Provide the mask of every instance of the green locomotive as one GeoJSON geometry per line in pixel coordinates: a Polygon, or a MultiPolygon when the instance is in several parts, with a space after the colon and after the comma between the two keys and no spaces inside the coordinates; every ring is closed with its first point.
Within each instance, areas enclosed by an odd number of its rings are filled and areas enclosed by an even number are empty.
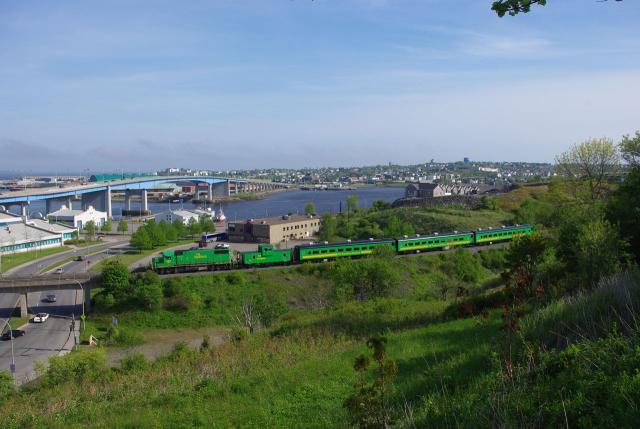
{"type": "Polygon", "coordinates": [[[170,251],[162,252],[160,256],[152,258],[152,269],[160,274],[197,271],[204,269],[210,270],[226,269],[230,269],[232,265],[232,254],[228,245],[224,244],[220,244],[213,249],[199,249],[170,251]]]}

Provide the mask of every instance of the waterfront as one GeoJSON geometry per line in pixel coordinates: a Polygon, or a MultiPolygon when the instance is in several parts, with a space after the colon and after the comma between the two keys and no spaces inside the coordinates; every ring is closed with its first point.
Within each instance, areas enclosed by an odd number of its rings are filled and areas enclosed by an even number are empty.
{"type": "MultiPolygon", "coordinates": [[[[313,203],[318,214],[339,212],[342,203],[342,208],[346,207],[347,196],[354,195],[358,198],[360,207],[371,207],[374,201],[381,200],[390,203],[404,195],[404,187],[365,187],[347,191],[304,191],[300,190],[274,193],[258,200],[230,201],[221,203],[224,213],[229,220],[245,220],[251,218],[257,218],[279,216],[291,213],[304,213],[306,206],[309,202],[313,203]]],[[[200,207],[191,203],[173,204],[167,203],[149,202],[149,209],[154,213],[180,208],[191,209],[200,207]]],[[[31,204],[29,210],[30,216],[45,212],[45,205],[43,201],[38,201],[31,204]]],[[[113,201],[113,216],[118,220],[123,206],[123,201],[113,201]]],[[[80,201],[74,201],[74,208],[80,208],[80,201]]],[[[57,210],[61,203],[55,202],[52,209],[57,210]]],[[[220,203],[215,202],[214,210],[219,211],[220,203]]],[[[132,209],[139,207],[138,203],[132,202],[132,209]]],[[[12,207],[14,212],[18,207],[12,207]]]]}

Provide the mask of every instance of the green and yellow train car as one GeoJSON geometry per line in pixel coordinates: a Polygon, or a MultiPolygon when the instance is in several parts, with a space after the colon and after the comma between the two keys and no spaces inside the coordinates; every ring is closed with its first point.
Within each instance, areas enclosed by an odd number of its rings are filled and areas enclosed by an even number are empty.
{"type": "Polygon", "coordinates": [[[475,244],[489,244],[497,242],[512,240],[514,238],[523,235],[532,234],[534,229],[532,225],[516,225],[514,226],[505,226],[498,228],[479,229],[475,231],[475,244]]]}
{"type": "Polygon", "coordinates": [[[292,262],[292,252],[290,249],[280,250],[274,249],[274,245],[258,245],[258,251],[254,251],[240,252],[239,261],[243,266],[258,266],[282,264],[287,264],[292,262]]]}
{"type": "Polygon", "coordinates": [[[395,240],[385,239],[371,239],[360,241],[350,241],[338,243],[318,243],[300,246],[296,246],[295,260],[300,262],[311,261],[320,261],[334,259],[342,257],[356,257],[370,255],[378,248],[388,248],[395,252],[395,240]]]}
{"type": "Polygon", "coordinates": [[[426,251],[448,247],[457,246],[463,246],[472,245],[474,242],[474,233],[470,231],[468,232],[458,232],[442,234],[432,234],[428,235],[402,238],[397,239],[397,246],[396,250],[398,254],[426,251]]]}
{"type": "Polygon", "coordinates": [[[162,252],[160,256],[152,258],[152,269],[160,274],[196,271],[205,269],[210,270],[223,269],[227,269],[231,268],[232,256],[230,248],[226,245],[220,245],[213,249],[205,249],[183,250],[162,252]]]}

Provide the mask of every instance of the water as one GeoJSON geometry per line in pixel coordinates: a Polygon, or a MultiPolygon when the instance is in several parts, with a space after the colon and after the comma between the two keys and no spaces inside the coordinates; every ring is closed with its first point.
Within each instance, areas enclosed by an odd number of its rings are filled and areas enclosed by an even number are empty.
{"type": "MultiPolygon", "coordinates": [[[[241,220],[280,216],[291,213],[304,213],[306,206],[309,202],[313,203],[318,214],[339,212],[341,203],[344,212],[348,195],[354,195],[358,198],[360,207],[366,208],[371,207],[374,201],[381,200],[389,203],[404,196],[404,187],[368,187],[347,191],[304,191],[300,190],[276,193],[260,200],[238,201],[231,201],[222,203],[223,210],[228,220],[241,220]]],[[[148,206],[152,213],[156,213],[166,211],[170,208],[175,209],[181,208],[190,209],[199,207],[191,203],[176,204],[149,202],[148,206]]],[[[32,202],[29,208],[30,215],[45,212],[45,201],[32,202]]],[[[112,201],[112,211],[115,218],[119,218],[124,203],[120,201],[112,201]]],[[[62,203],[54,202],[51,210],[56,210],[62,203]]],[[[132,201],[132,209],[140,208],[138,202],[132,201]]],[[[74,202],[74,208],[80,208],[80,202],[74,202]]],[[[217,211],[219,210],[219,203],[215,203],[213,208],[217,211]]],[[[16,211],[18,207],[12,207],[12,211],[16,211]]]]}

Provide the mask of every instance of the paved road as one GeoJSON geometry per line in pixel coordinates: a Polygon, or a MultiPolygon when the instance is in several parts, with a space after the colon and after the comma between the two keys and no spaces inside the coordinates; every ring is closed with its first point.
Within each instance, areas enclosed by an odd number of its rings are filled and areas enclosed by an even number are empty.
{"type": "MultiPolygon", "coordinates": [[[[13,353],[16,365],[16,379],[21,383],[35,378],[35,362],[39,361],[46,364],[49,357],[70,351],[74,343],[74,338],[70,331],[71,322],[70,318],[60,318],[51,316],[44,324],[29,323],[25,328],[26,335],[13,340],[14,349],[13,353]]],[[[47,292],[30,293],[28,299],[29,313],[47,312],[53,315],[69,316],[74,312],[77,320],[82,310],[82,297],[81,292],[69,291],[73,293],[58,295],[58,301],[54,303],[46,303],[42,301],[47,292]]],[[[0,371],[10,371],[11,355],[11,341],[0,341],[0,371]]],[[[79,319],[74,326],[79,330],[79,319]]]]}

